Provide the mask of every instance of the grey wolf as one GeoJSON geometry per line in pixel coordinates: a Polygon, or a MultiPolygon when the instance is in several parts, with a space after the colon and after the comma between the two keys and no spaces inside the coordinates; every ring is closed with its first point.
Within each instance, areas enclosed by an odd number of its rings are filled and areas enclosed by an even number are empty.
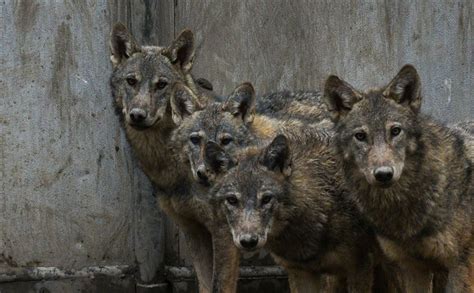
{"type": "Polygon", "coordinates": [[[336,76],[330,76],[325,83],[324,98],[336,124],[336,140],[339,156],[343,162],[344,176],[360,209],[375,230],[380,244],[386,256],[400,265],[406,292],[429,292],[431,285],[431,275],[447,275],[446,284],[441,290],[452,290],[449,292],[474,292],[472,275],[474,238],[473,227],[474,190],[472,145],[460,134],[420,113],[422,99],[420,78],[414,66],[405,65],[388,85],[382,88],[363,92],[357,90],[336,76]]]}
{"type": "Polygon", "coordinates": [[[331,144],[306,137],[289,140],[283,135],[278,135],[272,142],[264,147],[253,146],[240,151],[233,161],[216,142],[208,142],[206,148],[206,160],[208,165],[213,166],[215,173],[223,173],[211,190],[211,200],[217,217],[228,223],[235,246],[242,250],[253,250],[265,247],[279,264],[286,268],[289,274],[290,285],[292,292],[318,292],[321,288],[321,278],[324,273],[335,276],[352,292],[371,292],[374,257],[376,243],[375,238],[353,203],[348,199],[347,190],[343,184],[341,170],[331,144]]]}

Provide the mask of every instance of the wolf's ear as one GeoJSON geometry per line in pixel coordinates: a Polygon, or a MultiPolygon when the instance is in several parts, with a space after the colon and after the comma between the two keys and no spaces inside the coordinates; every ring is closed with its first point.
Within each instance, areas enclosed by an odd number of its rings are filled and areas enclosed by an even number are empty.
{"type": "Polygon", "coordinates": [[[172,43],[163,53],[164,55],[168,57],[173,64],[177,64],[185,73],[189,71],[192,67],[195,53],[194,36],[192,31],[188,29],[184,29],[180,34],[172,43]]]}
{"type": "Polygon", "coordinates": [[[327,106],[332,115],[333,120],[336,121],[342,116],[349,112],[352,108],[354,104],[362,100],[362,95],[350,85],[336,76],[332,75],[328,77],[325,83],[324,90],[323,101],[327,106]]]}
{"type": "Polygon", "coordinates": [[[413,66],[408,64],[404,66],[386,88],[383,93],[386,98],[391,99],[402,105],[410,107],[415,113],[419,112],[421,105],[422,101],[421,92],[421,83],[420,78],[416,70],[413,66]]]}
{"type": "Polygon", "coordinates": [[[223,105],[223,110],[227,111],[236,117],[240,117],[246,123],[252,122],[255,114],[256,101],[255,90],[250,82],[245,82],[238,86],[226,100],[223,105]]]}
{"type": "Polygon", "coordinates": [[[234,166],[235,166],[235,163],[231,156],[226,152],[215,142],[209,141],[205,147],[205,161],[206,165],[210,168],[217,174],[225,172],[234,166]]]}
{"type": "Polygon", "coordinates": [[[180,125],[183,119],[191,115],[201,107],[196,97],[190,89],[181,83],[175,84],[170,100],[171,112],[173,121],[176,125],[180,125]]]}
{"type": "Polygon", "coordinates": [[[112,53],[111,59],[113,66],[117,66],[119,64],[125,59],[129,58],[133,53],[140,51],[140,48],[136,42],[133,37],[128,31],[126,27],[122,23],[118,23],[113,26],[111,34],[110,41],[110,45],[112,53]]]}
{"type": "Polygon", "coordinates": [[[270,170],[280,172],[286,176],[291,175],[291,159],[290,148],[288,140],[285,135],[281,135],[276,136],[269,146],[262,152],[259,162],[264,166],[270,170]]]}

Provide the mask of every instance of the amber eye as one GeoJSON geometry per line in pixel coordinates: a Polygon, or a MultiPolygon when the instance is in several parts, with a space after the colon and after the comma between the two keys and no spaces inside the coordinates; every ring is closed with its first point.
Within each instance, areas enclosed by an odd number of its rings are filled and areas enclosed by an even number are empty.
{"type": "Polygon", "coordinates": [[[270,203],[270,202],[273,198],[273,196],[271,195],[266,195],[264,196],[263,196],[261,201],[262,205],[266,205],[266,204],[270,203]]]}
{"type": "Polygon", "coordinates": [[[355,133],[354,137],[359,141],[365,141],[366,139],[366,133],[364,132],[359,132],[355,133]]]}
{"type": "Polygon", "coordinates": [[[392,127],[391,130],[391,134],[393,137],[398,136],[401,132],[402,131],[400,127],[396,126],[394,127],[392,127]]]}
{"type": "Polygon", "coordinates": [[[231,137],[225,137],[221,139],[221,144],[225,146],[226,145],[230,144],[233,140],[233,138],[231,137]]]}
{"type": "Polygon", "coordinates": [[[126,79],[127,83],[131,86],[133,86],[137,83],[137,79],[134,77],[127,77],[126,79]]]}
{"type": "Polygon", "coordinates": [[[231,195],[233,196],[228,196],[226,199],[227,203],[233,206],[237,205],[238,201],[238,200],[235,196],[231,195]]]}
{"type": "Polygon", "coordinates": [[[168,84],[169,83],[163,80],[159,80],[156,85],[156,88],[160,90],[164,89],[168,84]]]}

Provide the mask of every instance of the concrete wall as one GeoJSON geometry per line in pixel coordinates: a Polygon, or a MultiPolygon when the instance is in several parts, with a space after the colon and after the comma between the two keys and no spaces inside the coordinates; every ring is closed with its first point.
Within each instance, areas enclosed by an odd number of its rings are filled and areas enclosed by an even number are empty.
{"type": "Polygon", "coordinates": [[[130,25],[138,40],[157,42],[155,22],[159,11],[149,1],[128,3],[120,1],[0,1],[0,25],[1,31],[0,54],[0,193],[0,268],[5,272],[17,267],[57,267],[68,270],[101,265],[139,265],[142,280],[151,280],[163,258],[163,219],[156,208],[149,182],[137,167],[113,109],[108,80],[111,72],[109,57],[108,38],[112,24],[119,20],[130,25]]]}
{"type": "MultiPolygon", "coordinates": [[[[111,24],[119,20],[126,23],[140,43],[167,44],[185,27],[193,28],[199,43],[194,71],[196,76],[209,78],[218,92],[226,94],[242,81],[252,81],[260,93],[286,89],[319,89],[328,73],[338,74],[358,88],[383,85],[406,63],[413,63],[420,70],[425,97],[423,110],[446,122],[474,118],[473,85],[473,2],[469,0],[447,1],[302,1],[186,1],[182,0],[156,1],[147,0],[135,1],[53,1],[0,1],[0,198],[0,276],[21,267],[58,267],[66,270],[103,265],[138,266],[140,279],[149,281],[166,258],[167,264],[182,265],[190,262],[181,239],[175,229],[157,211],[149,182],[138,169],[113,111],[108,83],[111,67],[109,63],[108,36],[111,24]]],[[[134,287],[127,281],[123,288],[134,287]]],[[[70,285],[65,282],[49,287],[70,285]]],[[[77,284],[66,288],[83,288],[77,284]]]]}
{"type": "Polygon", "coordinates": [[[177,1],[175,8],[175,33],[188,26],[195,31],[199,40],[199,51],[194,72],[210,79],[218,90],[229,93],[237,83],[248,80],[254,83],[257,91],[261,93],[284,89],[320,89],[328,74],[337,74],[361,89],[385,85],[405,63],[413,63],[419,71],[423,82],[424,103],[423,110],[442,120],[455,121],[474,117],[474,105],[472,93],[474,89],[473,0],[445,1],[428,0],[380,1],[311,0],[289,1],[232,1],[204,0],[200,1],[177,1]]]}

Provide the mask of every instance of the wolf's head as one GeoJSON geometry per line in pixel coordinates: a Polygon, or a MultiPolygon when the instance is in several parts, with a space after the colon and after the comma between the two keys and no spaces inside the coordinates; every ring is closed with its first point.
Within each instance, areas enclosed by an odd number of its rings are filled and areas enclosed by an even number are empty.
{"type": "Polygon", "coordinates": [[[335,76],[331,76],[326,80],[324,98],[337,124],[338,140],[338,145],[341,150],[345,162],[351,171],[352,178],[364,177],[371,186],[388,187],[398,181],[403,172],[406,156],[416,151],[419,134],[417,119],[422,100],[420,92],[420,80],[415,67],[406,64],[395,77],[385,88],[364,93],[358,91],[348,84],[335,76]]]}
{"type": "Polygon", "coordinates": [[[169,113],[169,99],[173,86],[177,82],[186,82],[190,77],[189,72],[192,66],[194,55],[194,42],[193,33],[189,30],[184,30],[172,43],[169,47],[145,46],[139,46],[123,24],[118,23],[114,26],[111,34],[110,45],[112,53],[111,60],[114,68],[111,78],[112,91],[117,109],[123,116],[125,123],[139,130],[148,128],[158,123],[169,113]]]}
{"type": "Polygon", "coordinates": [[[236,88],[228,97],[225,102],[219,102],[211,103],[201,110],[197,107],[191,107],[195,111],[191,112],[187,109],[179,106],[179,101],[172,98],[171,102],[173,110],[173,117],[177,117],[182,120],[172,138],[174,148],[181,156],[181,160],[189,164],[194,178],[199,182],[205,185],[211,184],[216,175],[212,168],[205,164],[205,147],[208,142],[214,142],[232,156],[241,147],[249,145],[252,139],[248,126],[251,122],[255,111],[255,93],[251,83],[243,83],[236,88]]]}
{"type": "Polygon", "coordinates": [[[206,146],[206,158],[208,165],[220,172],[230,168],[218,181],[212,190],[212,202],[219,211],[225,215],[232,234],[235,245],[241,249],[248,250],[254,250],[262,247],[266,244],[268,235],[272,232],[272,224],[279,211],[278,206],[288,200],[288,178],[291,172],[291,159],[289,145],[285,136],[279,135],[266,148],[260,149],[250,148],[239,156],[237,165],[231,169],[235,164],[228,164],[229,159],[221,148],[211,142],[206,146]]]}

